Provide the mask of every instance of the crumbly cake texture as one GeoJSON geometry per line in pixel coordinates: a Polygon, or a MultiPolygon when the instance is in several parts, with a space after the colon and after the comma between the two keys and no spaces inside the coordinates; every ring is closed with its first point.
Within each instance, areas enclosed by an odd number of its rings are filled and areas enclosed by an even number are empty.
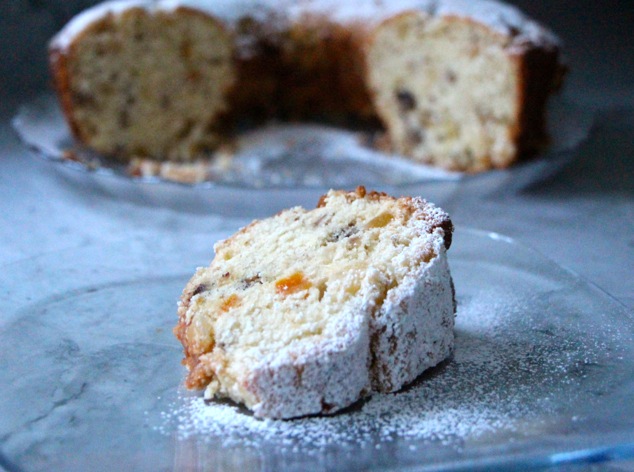
{"type": "Polygon", "coordinates": [[[455,170],[474,172],[506,166],[541,149],[547,141],[545,114],[547,98],[559,87],[564,70],[559,61],[559,42],[553,34],[512,7],[493,0],[406,0],[388,1],[280,0],[161,0],[102,3],[73,19],[50,43],[50,60],[54,81],[73,134],[82,142],[100,152],[128,160],[132,157],[146,157],[159,160],[190,161],[210,153],[230,140],[237,124],[271,119],[327,119],[335,122],[385,126],[390,149],[417,161],[455,170]]]}
{"type": "Polygon", "coordinates": [[[232,53],[229,35],[214,18],[197,10],[181,8],[177,13],[164,10],[149,11],[137,3],[115,2],[107,7],[86,13],[84,27],[69,25],[75,39],[67,45],[66,53],[54,48],[51,57],[54,65],[56,84],[61,93],[62,106],[66,113],[73,131],[80,141],[107,155],[131,157],[154,156],[166,160],[184,161],[222,145],[219,115],[226,105],[224,95],[233,80],[230,61],[232,53]]]}
{"type": "Polygon", "coordinates": [[[187,388],[205,388],[205,398],[229,398],[244,405],[260,417],[285,418],[337,411],[374,392],[394,392],[411,382],[425,370],[444,360],[452,350],[454,336],[455,296],[445,253],[451,243],[453,225],[445,212],[419,198],[397,198],[359,188],[354,192],[332,191],[323,196],[316,209],[290,208],[271,218],[255,221],[215,247],[216,255],[209,268],[199,268],[184,289],[178,309],[179,320],[174,332],[184,346],[187,388]]]}

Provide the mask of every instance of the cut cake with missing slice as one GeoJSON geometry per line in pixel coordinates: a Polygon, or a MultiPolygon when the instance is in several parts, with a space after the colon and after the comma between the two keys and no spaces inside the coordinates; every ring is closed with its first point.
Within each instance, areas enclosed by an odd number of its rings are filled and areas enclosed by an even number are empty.
{"type": "Polygon", "coordinates": [[[138,158],[183,163],[210,157],[232,143],[236,133],[247,125],[270,121],[324,121],[362,128],[381,126],[386,132],[385,147],[414,161],[452,170],[474,172],[507,167],[542,150],[547,143],[546,106],[550,96],[560,87],[566,68],[562,65],[559,40],[554,34],[509,4],[487,0],[301,0],[231,0],[214,2],[195,0],[136,0],[103,2],[76,16],[51,40],[49,54],[52,76],[64,113],[75,139],[89,148],[127,163],[138,158]]]}
{"type": "Polygon", "coordinates": [[[438,364],[452,352],[455,300],[446,254],[451,242],[453,227],[447,213],[419,198],[394,198],[359,187],[355,192],[329,191],[311,212],[297,206],[268,219],[255,221],[215,247],[216,255],[209,268],[199,268],[185,288],[179,304],[179,320],[174,332],[184,347],[188,388],[205,388],[205,398],[229,398],[244,405],[260,417],[285,418],[337,411],[374,392],[394,392],[411,382],[425,370],[438,364]]]}

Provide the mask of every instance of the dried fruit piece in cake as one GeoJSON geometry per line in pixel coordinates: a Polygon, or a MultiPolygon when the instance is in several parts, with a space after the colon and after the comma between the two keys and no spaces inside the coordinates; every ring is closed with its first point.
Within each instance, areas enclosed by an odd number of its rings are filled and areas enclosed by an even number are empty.
{"type": "Polygon", "coordinates": [[[188,388],[205,388],[205,397],[228,397],[252,410],[256,416],[283,418],[336,411],[373,392],[393,392],[415,379],[421,372],[445,359],[452,350],[455,306],[452,283],[446,257],[451,241],[453,225],[445,212],[419,198],[394,198],[359,187],[355,192],[330,191],[311,212],[297,206],[270,218],[254,222],[228,239],[217,244],[215,257],[209,267],[199,269],[185,288],[179,306],[179,320],[174,332],[183,344],[188,375],[186,382],[188,388]]]}

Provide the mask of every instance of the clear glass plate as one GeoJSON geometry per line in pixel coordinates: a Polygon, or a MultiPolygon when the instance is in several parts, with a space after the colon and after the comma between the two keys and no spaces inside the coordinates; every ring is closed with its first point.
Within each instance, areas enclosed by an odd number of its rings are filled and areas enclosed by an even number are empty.
{"type": "MultiPolygon", "coordinates": [[[[258,209],[252,202],[273,199],[281,201],[290,193],[294,197],[302,196],[312,202],[330,188],[354,188],[359,185],[393,194],[411,193],[412,189],[424,188],[424,195],[441,204],[452,191],[468,182],[474,183],[472,192],[521,186],[548,178],[558,171],[573,158],[575,149],[585,140],[593,123],[593,114],[570,103],[554,100],[549,113],[552,143],[548,151],[541,156],[508,169],[492,171],[475,175],[445,171],[414,163],[395,155],[388,155],[364,145],[368,138],[364,133],[317,125],[273,125],[244,134],[239,138],[235,157],[212,170],[207,181],[190,184],[166,180],[160,177],[133,177],[126,166],[104,158],[77,145],[71,136],[55,96],[46,93],[23,105],[13,120],[13,126],[24,143],[38,155],[54,163],[56,170],[64,174],[65,180],[132,201],[183,208],[207,208],[217,212],[219,201],[241,210],[258,209]]],[[[282,207],[270,207],[276,211],[282,207]]]]}
{"type": "Polygon", "coordinates": [[[5,283],[0,293],[3,315],[0,327],[0,464],[11,470],[211,470],[218,471],[273,470],[410,470],[517,467],[634,457],[634,324],[631,313],[604,293],[534,251],[498,234],[458,228],[449,256],[456,287],[458,304],[455,353],[453,357],[397,394],[375,396],[331,417],[314,417],[288,421],[259,421],[228,402],[205,405],[198,392],[184,392],[180,345],[170,333],[176,319],[176,300],[195,267],[210,262],[213,242],[225,234],[195,235],[177,242],[145,241],[72,249],[5,266],[5,283]]]}

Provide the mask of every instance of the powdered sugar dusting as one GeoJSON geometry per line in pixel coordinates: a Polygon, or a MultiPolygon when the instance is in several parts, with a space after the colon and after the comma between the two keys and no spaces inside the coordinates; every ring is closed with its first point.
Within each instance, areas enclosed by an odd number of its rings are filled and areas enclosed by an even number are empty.
{"type": "Polygon", "coordinates": [[[232,404],[222,403],[205,404],[202,398],[183,395],[180,399],[181,404],[171,411],[164,414],[165,421],[178,421],[177,433],[181,440],[194,436],[211,441],[221,440],[224,446],[240,445],[257,446],[263,442],[275,442],[282,446],[290,446],[314,449],[322,449],[329,446],[349,443],[370,445],[400,438],[418,440],[422,439],[450,444],[470,436],[476,436],[502,428],[513,428],[510,417],[492,409],[485,401],[475,401],[470,406],[453,398],[445,399],[439,398],[441,392],[432,385],[423,392],[418,388],[398,394],[379,394],[374,396],[362,406],[349,412],[333,416],[311,417],[291,421],[269,420],[259,420],[232,404]],[[424,393],[428,394],[424,400],[419,397],[424,393]]]}
{"type": "Polygon", "coordinates": [[[385,19],[404,11],[413,10],[436,16],[459,16],[471,18],[503,34],[512,36],[511,47],[530,42],[543,46],[556,45],[560,41],[553,33],[529,18],[516,8],[496,0],[358,0],[343,2],[339,0],[305,0],[298,2],[293,0],[111,0],[99,4],[86,10],[72,19],[69,23],[52,41],[52,47],[66,49],[83,30],[94,22],[110,14],[116,15],[130,8],[143,8],[150,12],[159,11],[170,11],[182,6],[198,9],[222,20],[232,27],[244,18],[251,18],[261,22],[270,22],[273,29],[286,28],[286,23],[296,21],[307,15],[326,15],[334,21],[359,24],[375,24],[385,19]],[[276,26],[272,23],[281,22],[276,26]]]}
{"type": "Polygon", "coordinates": [[[378,394],[336,415],[311,417],[289,421],[259,420],[233,404],[213,402],[207,405],[199,395],[182,392],[167,411],[163,412],[159,430],[168,434],[175,433],[180,440],[192,438],[205,442],[219,443],[224,447],[240,445],[256,447],[271,442],[281,449],[309,453],[331,447],[377,447],[398,440],[406,441],[412,450],[424,444],[436,443],[458,447],[482,437],[501,434],[507,437],[520,437],[529,429],[548,429],[548,417],[555,418],[562,411],[551,399],[566,394],[573,406],[579,382],[600,354],[601,346],[589,336],[584,341],[564,331],[552,332],[543,318],[528,313],[540,313],[540,304],[548,304],[548,300],[528,297],[493,287],[487,291],[459,298],[455,352],[452,359],[426,373],[409,387],[396,394],[378,394]],[[526,335],[527,330],[533,333],[528,341],[526,335]]]}

